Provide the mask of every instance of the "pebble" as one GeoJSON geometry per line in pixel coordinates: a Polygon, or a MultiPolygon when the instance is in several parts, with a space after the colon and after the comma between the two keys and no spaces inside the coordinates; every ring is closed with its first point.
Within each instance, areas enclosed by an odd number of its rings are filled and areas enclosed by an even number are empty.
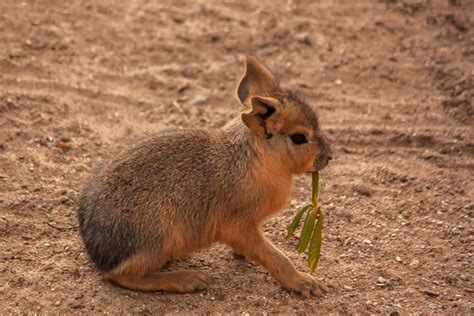
{"type": "Polygon", "coordinates": [[[365,244],[371,245],[372,243],[373,242],[369,239],[364,239],[363,242],[365,244]]]}
{"type": "Polygon", "coordinates": [[[347,246],[352,239],[352,237],[348,237],[345,241],[344,239],[343,245],[344,247],[347,246]]]}
{"type": "Polygon", "coordinates": [[[65,142],[61,141],[60,141],[55,144],[56,147],[61,149],[65,151],[71,148],[71,145],[65,142]]]}
{"type": "Polygon", "coordinates": [[[308,34],[309,33],[303,33],[296,35],[296,39],[297,39],[299,43],[306,44],[304,45],[311,46],[312,44],[312,42],[308,34]]]}
{"type": "Polygon", "coordinates": [[[335,207],[334,203],[331,203],[325,206],[326,211],[327,210],[331,210],[335,209],[335,207]]]}
{"type": "Polygon", "coordinates": [[[398,262],[402,262],[402,261],[401,257],[397,256],[396,256],[395,260],[398,262]]]}
{"type": "Polygon", "coordinates": [[[410,268],[411,267],[418,267],[420,262],[419,261],[418,259],[415,259],[413,260],[409,263],[410,268]]]}
{"type": "Polygon", "coordinates": [[[461,234],[461,230],[457,227],[455,227],[451,230],[451,234],[455,235],[459,235],[461,234]]]}
{"type": "Polygon", "coordinates": [[[384,278],[380,276],[380,278],[379,276],[377,280],[378,282],[379,283],[387,283],[388,282],[387,279],[384,278]]]}
{"type": "Polygon", "coordinates": [[[460,277],[460,279],[464,281],[468,281],[469,279],[470,278],[466,275],[464,274],[461,274],[460,277]]]}
{"type": "Polygon", "coordinates": [[[178,90],[179,92],[183,92],[191,87],[189,83],[183,83],[185,84],[180,84],[182,85],[178,86],[178,90]]]}
{"type": "Polygon", "coordinates": [[[440,294],[434,291],[427,289],[426,290],[422,290],[421,292],[426,295],[433,298],[438,297],[440,294]]]}
{"type": "Polygon", "coordinates": [[[206,103],[207,103],[207,98],[205,96],[201,95],[197,95],[189,102],[193,105],[202,105],[206,103]]]}
{"type": "Polygon", "coordinates": [[[386,279],[380,276],[381,277],[378,277],[377,281],[377,285],[380,286],[387,286],[389,283],[390,282],[386,279]]]}
{"type": "Polygon", "coordinates": [[[59,306],[61,303],[61,301],[59,300],[55,302],[54,303],[55,306],[59,306]]]}
{"type": "Polygon", "coordinates": [[[337,81],[336,79],[334,83],[337,85],[341,85],[342,84],[342,80],[341,79],[337,79],[337,81]]]}
{"type": "Polygon", "coordinates": [[[361,184],[356,184],[354,187],[355,192],[356,192],[360,195],[367,196],[371,196],[372,194],[372,193],[369,187],[365,185],[361,184]]]}
{"type": "Polygon", "coordinates": [[[69,305],[70,308],[75,309],[81,309],[85,306],[83,304],[79,303],[73,303],[69,305]]]}

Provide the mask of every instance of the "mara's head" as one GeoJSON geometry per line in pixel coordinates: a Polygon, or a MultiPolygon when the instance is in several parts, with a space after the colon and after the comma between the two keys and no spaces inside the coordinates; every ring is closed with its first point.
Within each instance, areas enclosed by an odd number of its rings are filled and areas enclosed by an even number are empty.
{"type": "Polygon", "coordinates": [[[246,109],[241,115],[242,120],[247,127],[267,144],[267,148],[277,154],[292,173],[297,174],[322,170],[332,158],[332,152],[326,137],[321,130],[317,114],[309,105],[298,98],[291,92],[280,89],[279,85],[269,70],[256,57],[245,57],[245,72],[238,85],[237,96],[246,109]]]}

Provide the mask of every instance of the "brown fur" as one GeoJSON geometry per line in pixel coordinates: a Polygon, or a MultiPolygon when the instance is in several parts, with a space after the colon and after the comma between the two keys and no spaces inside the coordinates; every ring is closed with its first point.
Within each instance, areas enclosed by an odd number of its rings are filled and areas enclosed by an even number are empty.
{"type": "Polygon", "coordinates": [[[298,272],[287,257],[277,249],[263,236],[260,227],[266,219],[283,208],[290,197],[293,175],[321,169],[327,164],[331,154],[330,148],[319,127],[317,116],[311,108],[292,94],[280,89],[270,72],[255,57],[247,57],[245,73],[239,84],[237,95],[245,109],[241,116],[217,131],[191,130],[167,130],[146,138],[123,150],[100,166],[86,182],[78,204],[78,213],[82,236],[89,254],[103,274],[117,284],[134,290],[188,292],[206,287],[211,283],[210,278],[201,272],[184,271],[178,272],[158,272],[167,261],[218,242],[230,245],[235,251],[260,264],[274,276],[282,286],[305,295],[319,295],[324,287],[309,276],[298,272]],[[308,143],[295,144],[290,137],[295,134],[304,134],[308,143]]]}

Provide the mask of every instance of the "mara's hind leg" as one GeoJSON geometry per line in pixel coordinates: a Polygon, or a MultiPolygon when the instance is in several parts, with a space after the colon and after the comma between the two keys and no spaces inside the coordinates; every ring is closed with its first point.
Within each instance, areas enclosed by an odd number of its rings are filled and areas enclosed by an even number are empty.
{"type": "Polygon", "coordinates": [[[132,290],[148,292],[161,291],[183,293],[187,293],[206,288],[211,285],[212,280],[209,276],[202,272],[189,270],[172,272],[157,272],[163,265],[166,261],[166,258],[156,258],[146,254],[137,254],[125,261],[113,270],[104,275],[113,282],[121,286],[132,290]]]}
{"type": "Polygon", "coordinates": [[[162,291],[181,293],[187,293],[208,288],[211,283],[210,277],[204,273],[199,271],[178,271],[176,272],[152,272],[142,275],[124,274],[109,276],[112,281],[123,287],[134,290],[147,292],[162,291]]]}

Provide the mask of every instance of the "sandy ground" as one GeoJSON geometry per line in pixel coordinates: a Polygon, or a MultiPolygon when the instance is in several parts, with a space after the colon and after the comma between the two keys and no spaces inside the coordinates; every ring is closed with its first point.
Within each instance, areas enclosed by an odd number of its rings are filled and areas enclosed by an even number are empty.
{"type": "MultiPolygon", "coordinates": [[[[0,314],[95,313],[227,312],[244,313],[380,313],[396,315],[406,313],[474,313],[472,255],[473,250],[474,134],[474,2],[469,0],[423,1],[280,1],[278,7],[268,1],[225,3],[206,1],[160,3],[156,1],[24,1],[2,0],[0,6],[0,314]],[[219,282],[214,288],[193,294],[135,293],[103,281],[86,255],[78,233],[74,207],[81,185],[91,168],[123,141],[170,126],[217,128],[239,113],[234,89],[243,69],[237,55],[250,53],[259,56],[281,79],[282,84],[298,92],[317,109],[337,156],[322,176],[321,199],[328,218],[324,231],[322,257],[315,275],[331,289],[325,297],[306,299],[282,289],[263,269],[243,259],[236,259],[224,245],[211,248],[171,264],[170,270],[190,267],[208,272],[219,282]]],[[[296,239],[285,240],[285,231],[298,205],[310,199],[310,177],[299,177],[289,206],[265,226],[266,233],[295,263],[301,271],[306,271],[306,256],[295,253],[296,239]]]]}

